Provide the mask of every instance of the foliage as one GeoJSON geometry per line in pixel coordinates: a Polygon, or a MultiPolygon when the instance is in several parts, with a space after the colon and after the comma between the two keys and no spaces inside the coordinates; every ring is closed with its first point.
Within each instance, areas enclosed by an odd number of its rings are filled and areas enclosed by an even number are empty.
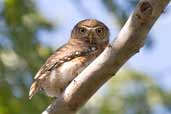
{"type": "Polygon", "coordinates": [[[85,108],[83,108],[81,113],[79,114],[152,114],[157,112],[157,114],[162,114],[165,110],[165,113],[169,113],[171,104],[171,100],[169,100],[170,94],[162,90],[155,80],[144,74],[142,74],[128,70],[121,70],[116,77],[113,78],[97,93],[93,97],[87,104],[85,108]]]}
{"type": "MultiPolygon", "coordinates": [[[[0,2],[0,114],[37,114],[41,112],[49,103],[51,99],[49,99],[42,94],[41,93],[33,98],[33,100],[29,101],[28,96],[29,87],[32,81],[32,78],[36,72],[40,67],[48,56],[52,53],[51,49],[40,43],[37,37],[37,32],[41,29],[46,29],[50,30],[53,29],[52,24],[43,18],[35,8],[35,3],[31,0],[4,0],[0,2]]],[[[82,111],[81,114],[96,114],[111,114],[118,113],[120,114],[125,113],[132,114],[136,113],[145,114],[151,114],[155,105],[162,105],[166,110],[171,110],[171,101],[170,95],[171,93],[167,93],[160,88],[153,80],[146,76],[138,73],[127,72],[124,74],[120,74],[119,78],[114,78],[110,83],[101,90],[99,96],[98,95],[90,101],[82,111]]],[[[102,0],[105,7],[116,16],[121,27],[126,20],[128,15],[128,12],[120,7],[117,3],[111,0],[102,0]]],[[[128,0],[131,6],[133,7],[137,1],[128,0]]],[[[78,2],[74,2],[75,4],[78,2]]]]}
{"type": "Polygon", "coordinates": [[[48,101],[47,97],[42,97],[35,99],[32,101],[28,101],[28,89],[32,80],[31,76],[32,77],[48,55],[49,55],[50,51],[48,48],[41,45],[37,39],[36,32],[41,28],[51,29],[51,24],[46,21],[41,16],[36,10],[32,1],[30,0],[4,0],[3,3],[3,7],[0,13],[0,41],[0,91],[1,89],[0,96],[0,114],[8,114],[12,113],[21,114],[30,114],[30,112],[33,114],[41,111],[47,105],[48,101]]]}

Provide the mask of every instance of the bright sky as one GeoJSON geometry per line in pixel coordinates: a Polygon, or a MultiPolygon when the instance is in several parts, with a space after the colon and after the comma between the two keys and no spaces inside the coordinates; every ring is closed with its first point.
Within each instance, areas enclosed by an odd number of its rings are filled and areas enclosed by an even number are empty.
{"type": "MultiPolygon", "coordinates": [[[[112,39],[116,36],[119,31],[119,29],[117,26],[117,22],[113,21],[113,17],[112,16],[103,6],[99,1],[100,0],[90,0],[82,1],[86,9],[92,9],[94,10],[84,11],[83,10],[84,14],[83,15],[81,10],[80,12],[76,7],[73,2],[75,0],[61,0],[60,2],[56,0],[37,0],[37,6],[43,16],[49,20],[54,24],[58,26],[53,31],[49,31],[41,30],[38,34],[39,37],[42,43],[49,46],[56,48],[61,45],[65,43],[68,39],[70,35],[70,32],[73,26],[79,21],[86,18],[95,18],[100,20],[106,24],[110,29],[111,33],[111,39],[112,39]]],[[[166,88],[171,89],[171,79],[169,74],[171,73],[171,51],[169,51],[171,48],[171,12],[171,4],[169,4],[168,9],[168,13],[162,15],[153,27],[151,33],[153,37],[154,41],[154,47],[152,50],[148,50],[143,48],[140,52],[130,59],[126,66],[128,66],[139,71],[142,71],[155,77],[157,77],[155,79],[162,85],[166,88]]],[[[124,0],[120,0],[119,3],[122,4],[124,0]]]]}

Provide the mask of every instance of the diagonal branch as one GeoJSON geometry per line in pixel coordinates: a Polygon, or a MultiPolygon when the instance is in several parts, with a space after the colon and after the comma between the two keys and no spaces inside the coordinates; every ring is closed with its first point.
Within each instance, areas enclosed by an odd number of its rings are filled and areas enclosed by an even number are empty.
{"type": "Polygon", "coordinates": [[[132,56],[136,54],[144,44],[145,39],[153,24],[163,11],[166,6],[169,2],[171,0],[140,0],[135,10],[129,18],[128,20],[118,35],[115,41],[112,42],[99,57],[71,82],[62,95],[51,104],[42,114],[75,114],[81,106],[83,106],[98,89],[117,72],[122,65],[132,56]]]}

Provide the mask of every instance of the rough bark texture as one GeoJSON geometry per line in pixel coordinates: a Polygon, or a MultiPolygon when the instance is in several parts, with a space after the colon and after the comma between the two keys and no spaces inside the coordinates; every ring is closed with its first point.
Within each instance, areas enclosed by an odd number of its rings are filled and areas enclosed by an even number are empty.
{"type": "Polygon", "coordinates": [[[169,2],[171,0],[140,0],[135,10],[129,18],[125,25],[120,32],[117,37],[115,41],[112,42],[98,58],[83,71],[80,75],[76,77],[66,89],[63,94],[50,105],[42,114],[75,114],[81,106],[83,106],[98,89],[117,72],[122,65],[132,56],[137,53],[144,44],[145,39],[153,24],[163,11],[166,6],[169,2]]]}

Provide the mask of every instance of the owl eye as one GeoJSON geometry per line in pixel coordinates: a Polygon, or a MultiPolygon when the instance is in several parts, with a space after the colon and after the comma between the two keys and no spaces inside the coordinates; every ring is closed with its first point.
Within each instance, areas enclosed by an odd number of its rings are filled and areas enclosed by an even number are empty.
{"type": "Polygon", "coordinates": [[[103,28],[100,28],[96,29],[96,32],[99,34],[103,33],[103,28]]]}
{"type": "Polygon", "coordinates": [[[82,33],[82,34],[87,32],[87,30],[85,28],[81,27],[80,29],[79,27],[79,32],[82,33]]]}

